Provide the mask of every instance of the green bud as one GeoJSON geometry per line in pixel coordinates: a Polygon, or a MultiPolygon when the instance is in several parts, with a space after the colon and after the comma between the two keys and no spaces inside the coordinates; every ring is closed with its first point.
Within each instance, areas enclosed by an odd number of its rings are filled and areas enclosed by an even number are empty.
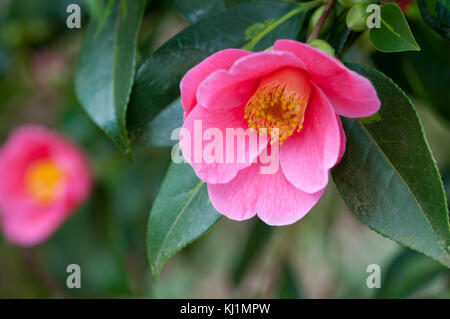
{"type": "Polygon", "coordinates": [[[335,51],[333,47],[327,42],[323,40],[319,39],[316,39],[309,41],[307,44],[324,52],[332,56],[335,56],[335,51]]]}
{"type": "Polygon", "coordinates": [[[348,12],[346,18],[346,22],[347,26],[350,30],[359,32],[364,31],[367,27],[367,21],[368,14],[366,11],[366,5],[364,4],[357,4],[359,5],[354,5],[348,12]]]}
{"type": "Polygon", "coordinates": [[[361,4],[368,4],[372,2],[369,0],[338,0],[339,4],[340,4],[345,8],[351,9],[354,5],[361,4]]]}
{"type": "MultiPolygon", "coordinates": [[[[327,5],[322,5],[314,11],[309,21],[307,34],[309,35],[312,31],[314,27],[318,22],[326,6],[327,5]]],[[[320,36],[324,34],[329,30],[333,23],[335,18],[336,12],[334,8],[332,8],[329,13],[319,33],[319,37],[320,36]]]]}

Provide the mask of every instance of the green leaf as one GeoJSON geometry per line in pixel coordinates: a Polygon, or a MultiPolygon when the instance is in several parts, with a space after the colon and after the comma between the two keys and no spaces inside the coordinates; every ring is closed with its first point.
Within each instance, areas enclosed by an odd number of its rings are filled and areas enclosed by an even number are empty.
{"type": "Polygon", "coordinates": [[[347,11],[343,11],[337,18],[333,26],[326,39],[329,44],[335,49],[336,57],[340,54],[349,37],[351,33],[346,24],[346,17],[347,11]]]}
{"type": "Polygon", "coordinates": [[[395,256],[382,277],[382,283],[380,289],[376,289],[376,298],[407,298],[428,284],[439,275],[448,271],[445,267],[429,258],[408,249],[403,249],[399,255],[395,256]]]}
{"type": "Polygon", "coordinates": [[[373,44],[377,50],[384,52],[417,51],[420,51],[420,48],[416,42],[411,32],[407,22],[400,8],[395,3],[387,3],[381,7],[380,13],[381,19],[380,28],[370,28],[370,37],[373,44]]]}
{"type": "Polygon", "coordinates": [[[198,179],[190,165],[186,164],[171,164],[156,198],[151,211],[148,225],[147,238],[147,249],[150,266],[153,277],[157,280],[162,267],[167,260],[177,252],[201,236],[212,226],[218,221],[221,216],[213,207],[209,200],[207,192],[206,184],[198,179]]]}
{"type": "MultiPolygon", "coordinates": [[[[239,5],[244,3],[255,2],[268,1],[266,0],[223,0],[224,3],[227,8],[239,5]]],[[[289,2],[293,2],[295,1],[289,0],[274,0],[272,1],[289,2]]],[[[297,1],[300,2],[304,2],[304,0],[300,0],[302,1],[297,1]]]]}
{"type": "MultiPolygon", "coordinates": [[[[257,23],[249,27],[246,31],[246,35],[245,40],[249,41],[241,48],[248,50],[255,50],[255,47],[262,49],[260,44],[261,40],[278,27],[296,15],[303,14],[303,18],[308,10],[316,6],[316,3],[312,2],[313,3],[304,3],[296,8],[291,10],[287,13],[281,17],[268,20],[263,23],[257,23]]],[[[297,28],[297,34],[299,29],[297,28]]],[[[276,38],[272,42],[278,39],[276,38]]]]}
{"type": "Polygon", "coordinates": [[[173,147],[178,141],[179,136],[174,134],[175,139],[171,139],[173,133],[177,128],[181,128],[183,124],[183,113],[184,111],[181,102],[181,98],[178,98],[172,103],[158,114],[149,124],[145,126],[143,133],[141,135],[139,140],[135,140],[137,144],[158,147],[173,147]]]}
{"type": "Polygon", "coordinates": [[[422,16],[427,24],[440,35],[450,41],[450,1],[446,0],[418,0],[418,5],[422,16]]]}
{"type": "Polygon", "coordinates": [[[101,19],[104,9],[103,5],[104,5],[103,1],[93,0],[83,0],[84,5],[85,5],[89,12],[89,15],[94,19],[101,19]]]}
{"type": "Polygon", "coordinates": [[[308,9],[316,5],[315,1],[301,4],[274,2],[255,2],[237,6],[202,20],[188,27],[167,42],[148,59],[143,64],[139,70],[132,94],[127,117],[130,136],[133,140],[141,136],[152,119],[179,96],[179,82],[187,71],[207,57],[220,50],[227,48],[240,48],[251,43],[254,50],[263,50],[273,45],[274,41],[280,38],[295,39],[303,23],[305,15],[308,9]],[[250,40],[246,31],[256,24],[266,23],[270,21],[274,22],[258,32],[250,40]],[[294,9],[298,15],[291,15],[294,9]],[[283,19],[283,23],[278,23],[279,19],[283,19]],[[286,20],[286,15],[290,16],[286,20]]]}
{"type": "MultiPolygon", "coordinates": [[[[244,3],[253,2],[264,1],[262,0],[224,0],[226,7],[230,7],[239,5],[244,3]]],[[[278,1],[282,1],[284,0],[280,0],[278,1]]]]}
{"type": "Polygon", "coordinates": [[[145,6],[145,0],[138,0],[128,2],[110,1],[111,6],[107,7],[104,19],[92,19],[88,27],[87,33],[83,42],[83,47],[79,58],[75,78],[75,87],[76,93],[83,107],[92,119],[117,145],[123,152],[127,153],[131,152],[126,129],[126,115],[129,98],[134,79],[135,72],[137,37],[145,6]]]}
{"type": "Polygon", "coordinates": [[[394,54],[386,54],[376,51],[371,56],[375,63],[377,68],[391,78],[408,93],[412,93],[428,105],[432,107],[445,119],[450,122],[450,110],[449,106],[450,96],[450,90],[448,90],[448,83],[450,83],[450,73],[449,62],[450,42],[441,37],[428,27],[422,19],[415,21],[410,21],[410,26],[422,48],[421,52],[405,52],[394,54]]]}
{"type": "Polygon", "coordinates": [[[174,0],[178,8],[183,15],[189,22],[194,23],[203,18],[226,9],[224,5],[223,0],[174,0]]]}
{"type": "Polygon", "coordinates": [[[351,210],[361,221],[380,234],[410,248],[432,257],[450,268],[450,235],[447,204],[441,178],[427,142],[419,119],[413,105],[404,92],[382,73],[361,65],[349,64],[349,67],[369,79],[376,88],[378,96],[382,103],[378,119],[362,122],[358,120],[343,118],[342,120],[347,139],[346,152],[340,164],[334,169],[332,174],[340,193],[351,210]]]}

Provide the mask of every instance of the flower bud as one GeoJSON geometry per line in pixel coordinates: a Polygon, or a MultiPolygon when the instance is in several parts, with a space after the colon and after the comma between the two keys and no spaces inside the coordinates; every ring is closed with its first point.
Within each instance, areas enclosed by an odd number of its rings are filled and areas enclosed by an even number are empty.
{"type": "Polygon", "coordinates": [[[307,44],[324,52],[332,56],[335,56],[335,51],[333,47],[327,42],[323,40],[319,39],[316,39],[309,41],[307,44]]]}
{"type": "Polygon", "coordinates": [[[347,26],[350,30],[359,32],[364,31],[367,27],[367,19],[368,15],[366,11],[366,5],[364,4],[357,4],[352,7],[348,12],[346,18],[346,22],[347,26]]]}
{"type": "MultiPolygon", "coordinates": [[[[318,22],[326,6],[327,5],[323,5],[318,8],[315,11],[312,15],[309,21],[308,28],[308,32],[307,32],[309,35],[312,31],[314,27],[318,22]]],[[[324,34],[329,30],[333,23],[335,18],[336,13],[334,8],[332,8],[329,13],[319,33],[319,37],[324,34]]]]}

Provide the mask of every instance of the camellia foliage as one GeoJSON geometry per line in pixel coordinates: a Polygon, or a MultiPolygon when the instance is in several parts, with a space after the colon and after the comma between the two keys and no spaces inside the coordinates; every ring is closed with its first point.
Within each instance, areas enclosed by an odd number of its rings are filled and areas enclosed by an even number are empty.
{"type": "MultiPolygon", "coordinates": [[[[92,18],[84,38],[76,75],[76,92],[83,106],[96,124],[127,154],[132,152],[135,143],[151,146],[170,146],[174,144],[170,138],[172,130],[180,126],[183,120],[183,110],[180,103],[180,81],[187,71],[215,52],[228,48],[240,48],[257,52],[270,48],[277,39],[307,40],[319,25],[317,36],[330,44],[337,57],[354,43],[362,31],[367,29],[366,20],[371,19],[368,5],[378,3],[370,0],[364,1],[329,2],[323,5],[320,1],[296,2],[268,1],[176,0],[177,7],[191,24],[162,45],[154,52],[137,63],[137,39],[140,23],[145,7],[145,0],[128,2],[114,0],[98,19],[92,18]],[[318,23],[325,11],[324,20],[318,23]]],[[[371,81],[381,102],[380,110],[369,118],[349,119],[341,117],[347,141],[345,154],[340,164],[331,171],[335,183],[349,208],[361,221],[378,233],[433,258],[450,268],[450,235],[448,210],[443,184],[414,105],[402,89],[386,75],[368,66],[349,63],[348,67],[371,81]]],[[[171,164],[150,213],[147,236],[148,257],[153,275],[157,278],[164,262],[178,251],[204,234],[221,216],[210,203],[205,183],[199,179],[188,164],[171,164]]],[[[400,52],[420,50],[400,7],[395,2],[378,5],[380,16],[379,27],[370,28],[370,38],[374,48],[382,52],[400,52]]],[[[427,24],[448,39],[450,17],[445,2],[433,0],[419,1],[420,10],[427,24]]]]}
{"type": "MultiPolygon", "coordinates": [[[[445,0],[293,0],[74,0],[83,9],[80,29],[66,29],[66,0],[52,7],[63,16],[43,10],[54,23],[36,33],[27,12],[41,12],[38,5],[26,9],[17,3],[11,4],[4,23],[0,11],[0,96],[7,102],[0,109],[0,137],[6,139],[0,150],[0,230],[7,241],[19,246],[34,246],[54,236],[42,254],[54,255],[63,249],[74,262],[82,260],[90,285],[123,297],[149,284],[143,278],[162,280],[166,262],[184,255],[189,261],[196,252],[189,245],[208,233],[242,242],[233,261],[226,260],[226,241],[209,243],[209,235],[198,242],[206,243],[203,260],[218,260],[229,268],[232,285],[241,288],[256,259],[265,273],[274,269],[269,296],[295,298],[307,297],[295,271],[298,262],[307,265],[307,255],[292,262],[293,251],[303,249],[292,224],[303,233],[325,264],[330,263],[349,284],[341,291],[351,297],[356,286],[336,256],[348,247],[334,253],[333,233],[352,234],[360,230],[350,222],[339,222],[333,211],[334,195],[351,213],[349,219],[388,239],[399,251],[383,270],[383,286],[372,295],[381,298],[410,296],[427,282],[450,272],[450,232],[448,199],[450,180],[450,156],[447,137],[441,145],[428,135],[427,121],[450,129],[450,3],[445,0]],[[31,50],[40,50],[52,36],[51,47],[64,47],[73,67],[55,86],[62,110],[54,121],[40,123],[53,129],[30,125],[15,130],[17,106],[40,102],[20,100],[21,92],[43,91],[42,104],[55,97],[43,89],[48,83],[28,71],[23,59],[31,50]],[[229,128],[249,131],[242,141],[266,138],[253,149],[243,145],[244,159],[233,153],[231,162],[211,162],[196,158],[198,148],[204,157],[208,145],[196,146],[195,135],[211,128],[224,134],[229,128]],[[279,170],[273,175],[261,173],[263,156],[279,160],[279,170]],[[235,222],[223,232],[222,223],[251,219],[241,235],[234,233],[235,222]],[[309,219],[316,209],[323,213],[315,219],[309,219]],[[264,260],[265,249],[271,250],[270,261],[264,260]],[[58,186],[68,184],[68,192],[60,192],[58,186]],[[23,174],[25,183],[13,182],[23,174]],[[14,215],[18,209],[30,214],[14,215]],[[35,223],[36,215],[47,217],[35,223]],[[71,217],[80,206],[82,212],[71,217]],[[35,154],[45,154],[36,161],[35,154]],[[42,202],[52,208],[42,209],[42,202]],[[70,218],[70,225],[62,226],[70,218]]],[[[214,158],[240,149],[239,141],[230,148],[227,141],[214,150],[214,158]]],[[[39,72],[39,64],[56,59],[48,49],[29,64],[39,72]]],[[[63,261],[53,257],[51,269],[61,269],[63,261]]],[[[361,241],[359,249],[369,255],[372,248],[361,241]]],[[[0,240],[0,267],[2,253],[11,249],[0,240]]],[[[6,265],[12,269],[18,264],[11,258],[6,265]]],[[[320,262],[311,267],[322,271],[320,262]]],[[[173,282],[184,281],[175,276],[173,282]]],[[[265,296],[261,289],[256,296],[265,296]]]]}

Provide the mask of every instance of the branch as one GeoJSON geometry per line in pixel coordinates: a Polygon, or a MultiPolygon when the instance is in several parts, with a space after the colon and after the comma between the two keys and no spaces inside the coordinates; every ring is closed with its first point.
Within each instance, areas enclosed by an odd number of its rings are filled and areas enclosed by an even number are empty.
{"type": "Polygon", "coordinates": [[[325,21],[328,16],[328,15],[336,1],[337,0],[329,0],[319,20],[313,29],[307,40],[307,42],[308,42],[317,38],[320,31],[320,30],[325,22],[325,21]]]}

